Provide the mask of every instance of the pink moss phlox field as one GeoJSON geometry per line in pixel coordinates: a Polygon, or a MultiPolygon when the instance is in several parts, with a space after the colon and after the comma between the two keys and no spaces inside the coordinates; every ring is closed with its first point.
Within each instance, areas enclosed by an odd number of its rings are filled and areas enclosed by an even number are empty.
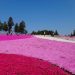
{"type": "Polygon", "coordinates": [[[12,55],[8,54],[0,54],[0,75],[70,75],[68,73],[63,71],[63,70],[58,67],[54,65],[52,65],[52,64],[42,60],[30,57],[23,56],[19,55],[15,55],[11,54],[12,55]]]}
{"type": "Polygon", "coordinates": [[[59,36],[59,38],[60,38],[68,40],[75,40],[75,36],[69,37],[71,36],[59,36]]]}
{"type": "Polygon", "coordinates": [[[19,36],[13,35],[9,37],[9,35],[1,38],[4,39],[1,41],[0,42],[0,53],[11,54],[15,54],[22,55],[26,56],[33,57],[45,60],[54,64],[56,64],[56,65],[61,67],[73,73],[75,73],[75,43],[62,42],[47,40],[34,37],[30,35],[23,35],[19,36]],[[9,38],[12,37],[12,38],[10,41],[8,38],[9,38]],[[2,41],[5,39],[7,39],[9,40],[2,41]],[[19,38],[21,39],[16,39],[19,38]]]}
{"type": "Polygon", "coordinates": [[[0,35],[0,41],[5,40],[9,40],[22,39],[31,38],[33,36],[29,35],[22,34],[14,35],[16,34],[12,35],[8,35],[2,34],[4,35],[0,35]]]}

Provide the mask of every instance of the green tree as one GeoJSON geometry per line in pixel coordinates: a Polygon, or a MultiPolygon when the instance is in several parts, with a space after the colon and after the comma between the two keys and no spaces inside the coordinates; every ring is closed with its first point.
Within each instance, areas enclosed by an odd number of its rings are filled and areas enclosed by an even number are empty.
{"type": "Polygon", "coordinates": [[[0,30],[1,32],[3,28],[3,24],[0,20],[0,30]]]}
{"type": "Polygon", "coordinates": [[[31,34],[34,35],[37,33],[34,31],[33,30],[31,34]]]}
{"type": "Polygon", "coordinates": [[[75,36],[75,30],[73,30],[73,36],[75,36]]]}
{"type": "Polygon", "coordinates": [[[71,33],[70,35],[72,38],[73,34],[73,33],[71,33]]]}
{"type": "Polygon", "coordinates": [[[26,25],[24,21],[21,21],[19,27],[19,31],[22,35],[25,31],[26,25]]]}
{"type": "Polygon", "coordinates": [[[51,36],[54,37],[54,31],[51,30],[50,33],[51,36]]]}
{"type": "Polygon", "coordinates": [[[8,29],[9,35],[11,33],[12,27],[14,24],[12,17],[9,17],[8,22],[8,29]]]}
{"type": "Polygon", "coordinates": [[[8,26],[6,22],[4,22],[3,26],[3,30],[6,31],[8,31],[8,26]]]}
{"type": "Polygon", "coordinates": [[[14,29],[15,33],[18,33],[19,32],[19,28],[18,23],[16,23],[14,29]]]}
{"type": "Polygon", "coordinates": [[[56,30],[54,33],[54,35],[59,35],[58,31],[56,30]]]}

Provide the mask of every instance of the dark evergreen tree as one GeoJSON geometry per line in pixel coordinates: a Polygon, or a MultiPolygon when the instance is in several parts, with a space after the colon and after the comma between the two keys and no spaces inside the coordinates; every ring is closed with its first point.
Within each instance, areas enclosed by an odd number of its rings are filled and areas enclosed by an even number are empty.
{"type": "Polygon", "coordinates": [[[51,30],[50,33],[51,36],[54,37],[54,31],[51,30]]]}
{"type": "Polygon", "coordinates": [[[73,36],[75,36],[75,30],[73,30],[73,36]]]}
{"type": "Polygon", "coordinates": [[[14,24],[12,17],[9,17],[8,22],[8,32],[10,35],[12,28],[12,27],[14,24]]]}
{"type": "Polygon", "coordinates": [[[71,32],[70,36],[72,37],[73,35],[71,32]]]}
{"type": "Polygon", "coordinates": [[[37,33],[34,31],[33,30],[31,34],[34,35],[37,33]]]}
{"type": "Polygon", "coordinates": [[[39,36],[41,33],[41,31],[38,30],[37,33],[39,36]]]}
{"type": "Polygon", "coordinates": [[[6,31],[8,31],[8,26],[6,22],[4,22],[3,26],[3,30],[6,31]]]}
{"type": "Polygon", "coordinates": [[[3,24],[0,20],[0,30],[1,32],[3,28],[3,24]]]}
{"type": "Polygon", "coordinates": [[[54,35],[59,35],[58,31],[56,30],[54,33],[54,35]]]}
{"type": "Polygon", "coordinates": [[[18,23],[16,23],[14,29],[15,33],[18,33],[19,32],[19,28],[18,23]]]}
{"type": "Polygon", "coordinates": [[[25,31],[26,25],[24,21],[20,22],[19,29],[19,31],[22,35],[25,31]]]}

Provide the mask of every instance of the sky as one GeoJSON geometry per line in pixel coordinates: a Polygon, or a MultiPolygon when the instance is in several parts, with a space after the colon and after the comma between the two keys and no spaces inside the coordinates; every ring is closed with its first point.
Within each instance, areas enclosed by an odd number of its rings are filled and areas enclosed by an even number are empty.
{"type": "Polygon", "coordinates": [[[18,21],[18,23],[22,21],[23,19],[26,23],[26,27],[28,31],[28,32],[32,32],[34,29],[35,31],[47,29],[48,30],[59,30],[57,31],[61,34],[67,34],[71,32],[75,29],[75,0],[0,0],[0,19],[2,22],[7,21],[8,21],[8,19],[10,16],[13,17],[14,22],[17,23],[18,21]]]}

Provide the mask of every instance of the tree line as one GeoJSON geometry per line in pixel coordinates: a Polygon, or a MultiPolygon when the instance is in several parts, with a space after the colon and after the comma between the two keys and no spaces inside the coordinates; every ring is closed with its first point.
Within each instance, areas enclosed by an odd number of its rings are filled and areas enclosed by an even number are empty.
{"type": "MultiPolygon", "coordinates": [[[[44,31],[45,33],[45,35],[57,36],[60,35],[58,31],[56,29],[55,31],[51,30],[40,30],[38,31],[32,31],[32,33],[30,34],[35,35],[44,35],[44,31]]],[[[70,36],[71,37],[75,36],[75,30],[74,30],[69,34],[64,36],[70,36]]]]}
{"type": "MultiPolygon", "coordinates": [[[[17,35],[18,33],[21,34],[27,34],[28,33],[26,29],[26,23],[23,21],[22,21],[19,23],[14,23],[13,18],[11,17],[9,17],[7,23],[6,20],[3,24],[0,20],[0,31],[4,31],[8,33],[6,34],[12,34],[12,26],[14,31],[17,35]]],[[[34,35],[51,35],[52,36],[59,35],[58,31],[56,29],[55,31],[51,30],[39,30],[37,31],[32,31],[31,34],[34,35]]],[[[73,30],[71,34],[67,35],[70,36],[75,36],[75,30],[73,30]]]]}
{"type": "Polygon", "coordinates": [[[71,34],[68,35],[72,37],[73,36],[75,36],[75,31],[74,29],[71,33],[71,34]]]}
{"type": "Polygon", "coordinates": [[[58,31],[56,30],[57,31],[49,30],[41,30],[39,31],[32,31],[31,35],[32,34],[36,35],[49,35],[54,36],[55,35],[59,35],[58,31]],[[44,33],[45,33],[46,34],[44,34],[44,33]]]}
{"type": "Polygon", "coordinates": [[[9,32],[6,34],[12,34],[12,28],[14,25],[14,31],[17,35],[17,33],[26,34],[27,32],[26,27],[26,23],[23,21],[22,21],[19,23],[14,24],[13,18],[11,17],[10,16],[7,22],[5,21],[3,24],[0,20],[0,31],[4,31],[9,32]]]}

